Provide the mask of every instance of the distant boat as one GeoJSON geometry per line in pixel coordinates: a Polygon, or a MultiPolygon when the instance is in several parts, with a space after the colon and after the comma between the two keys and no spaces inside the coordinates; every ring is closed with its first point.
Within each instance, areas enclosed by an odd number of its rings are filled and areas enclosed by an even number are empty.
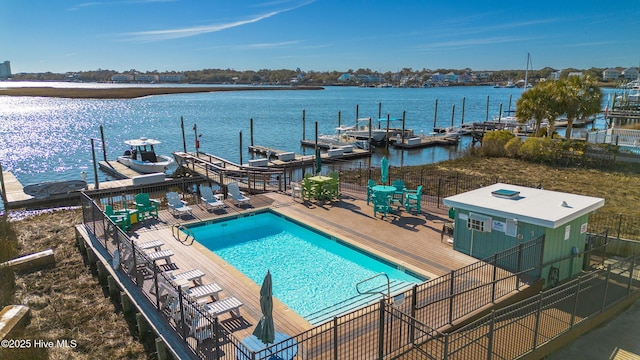
{"type": "Polygon", "coordinates": [[[144,137],[138,139],[126,140],[125,144],[131,148],[126,150],[123,155],[118,157],[117,161],[132,169],[144,174],[155,173],[164,173],[174,161],[171,157],[163,155],[156,155],[154,145],[160,144],[161,142],[157,140],[144,137]]]}
{"type": "Polygon", "coordinates": [[[359,139],[349,133],[355,130],[355,126],[346,126],[342,125],[336,128],[334,134],[322,134],[318,135],[318,141],[332,145],[339,146],[352,145],[358,148],[368,150],[369,148],[369,144],[367,140],[359,139]]]}

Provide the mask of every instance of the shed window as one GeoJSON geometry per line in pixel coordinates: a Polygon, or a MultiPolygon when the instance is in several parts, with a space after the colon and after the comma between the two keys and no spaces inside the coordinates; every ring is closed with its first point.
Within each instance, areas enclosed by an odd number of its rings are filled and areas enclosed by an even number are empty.
{"type": "Polygon", "coordinates": [[[480,214],[470,213],[467,224],[468,229],[481,232],[491,232],[491,218],[480,214]]]}

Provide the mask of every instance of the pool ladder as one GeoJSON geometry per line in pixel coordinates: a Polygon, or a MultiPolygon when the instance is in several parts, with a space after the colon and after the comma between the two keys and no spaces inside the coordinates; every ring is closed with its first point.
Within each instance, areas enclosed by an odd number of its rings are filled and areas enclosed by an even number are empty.
{"type": "Polygon", "coordinates": [[[183,243],[187,243],[190,239],[192,241],[188,244],[192,244],[195,239],[193,232],[187,227],[181,224],[174,224],[176,225],[172,225],[172,234],[174,238],[183,243]],[[185,232],[186,236],[183,240],[180,235],[180,234],[185,232]]]}
{"type": "Polygon", "coordinates": [[[383,296],[383,298],[390,299],[390,280],[387,274],[383,273],[379,273],[361,281],[356,284],[356,288],[357,292],[361,295],[372,294],[379,294],[383,296]],[[387,283],[387,293],[385,294],[384,292],[380,291],[361,291],[359,288],[360,285],[371,280],[375,278],[382,277],[383,275],[386,279],[387,283]]]}

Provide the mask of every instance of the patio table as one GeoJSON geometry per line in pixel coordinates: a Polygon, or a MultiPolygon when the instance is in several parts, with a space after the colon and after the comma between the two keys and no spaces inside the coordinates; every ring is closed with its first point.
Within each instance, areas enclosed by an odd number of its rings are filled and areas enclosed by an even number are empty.
{"type": "Polygon", "coordinates": [[[310,181],[313,182],[317,189],[315,197],[316,200],[320,200],[326,198],[328,193],[328,186],[329,182],[333,179],[331,177],[318,175],[319,176],[314,176],[309,178],[310,181]]]}
{"type": "MultiPolygon", "coordinates": [[[[381,196],[385,196],[389,199],[392,195],[396,190],[397,189],[393,186],[381,185],[377,185],[372,188],[373,193],[376,197],[381,196]]],[[[392,210],[391,206],[388,206],[387,211],[391,211],[392,210]]]]}

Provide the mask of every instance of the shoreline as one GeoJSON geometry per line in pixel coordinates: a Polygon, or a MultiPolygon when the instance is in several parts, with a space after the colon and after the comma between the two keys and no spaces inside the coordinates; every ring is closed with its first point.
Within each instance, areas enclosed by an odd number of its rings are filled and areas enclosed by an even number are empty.
{"type": "Polygon", "coordinates": [[[322,90],[325,88],[318,86],[278,87],[244,86],[237,87],[153,87],[107,88],[65,88],[43,87],[33,87],[11,88],[0,89],[0,96],[15,96],[46,97],[100,99],[130,99],[156,95],[164,95],[190,93],[217,92],[222,91],[253,91],[276,90],[322,90]]]}

